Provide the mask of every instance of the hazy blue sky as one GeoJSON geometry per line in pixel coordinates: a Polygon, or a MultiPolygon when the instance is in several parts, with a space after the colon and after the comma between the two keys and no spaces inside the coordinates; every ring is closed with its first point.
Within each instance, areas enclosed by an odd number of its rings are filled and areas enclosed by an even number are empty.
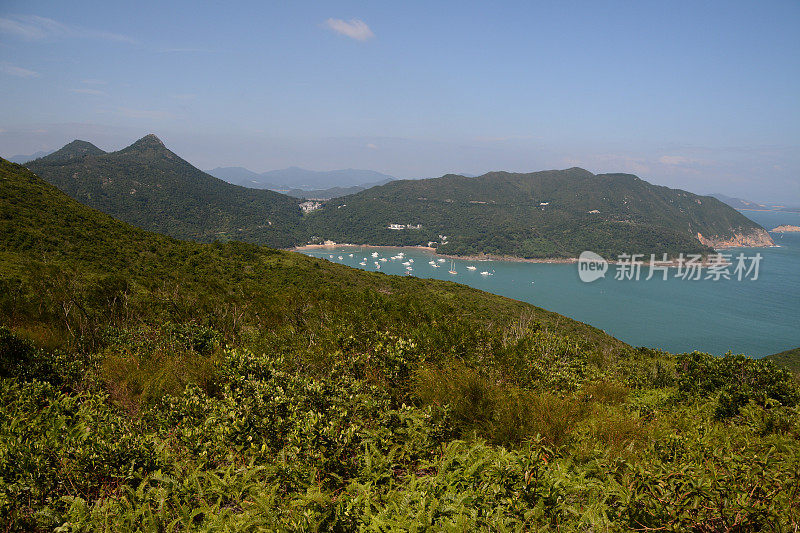
{"type": "Polygon", "coordinates": [[[449,172],[524,171],[581,166],[596,172],[629,171],[653,182],[703,193],[715,191],[762,200],[800,203],[800,1],[579,2],[179,2],[52,2],[0,0],[0,156],[57,148],[76,137],[91,141],[105,149],[117,149],[152,131],[171,148],[202,169],[236,164],[260,171],[294,165],[315,169],[368,168],[402,177],[436,176],[449,172]]]}

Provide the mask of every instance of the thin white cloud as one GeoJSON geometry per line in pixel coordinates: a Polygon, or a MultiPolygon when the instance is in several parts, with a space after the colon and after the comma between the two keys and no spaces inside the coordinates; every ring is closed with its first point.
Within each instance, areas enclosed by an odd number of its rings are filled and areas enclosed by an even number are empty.
{"type": "Polygon", "coordinates": [[[99,79],[82,79],[81,82],[88,85],[106,85],[107,81],[99,79]]]}
{"type": "Polygon", "coordinates": [[[378,148],[379,147],[375,144],[373,143],[368,143],[367,145],[366,143],[366,148],[374,150],[377,150],[378,148]]]}
{"type": "Polygon", "coordinates": [[[365,41],[375,37],[375,35],[366,23],[359,19],[351,19],[350,21],[346,21],[339,19],[330,18],[325,21],[326,26],[337,33],[359,41],[365,41]]]}
{"type": "Polygon", "coordinates": [[[65,24],[49,18],[33,15],[15,15],[7,17],[0,17],[0,33],[6,33],[28,41],[79,38],[97,39],[132,44],[136,44],[135,40],[127,36],[105,31],[88,29],[65,24]]]}
{"type": "Polygon", "coordinates": [[[20,67],[7,63],[0,63],[0,72],[13,76],[24,78],[28,78],[39,77],[40,75],[38,72],[24,68],[20,67]]]}
{"type": "Polygon", "coordinates": [[[82,94],[97,96],[103,96],[107,94],[101,90],[86,88],[76,88],[71,90],[71,92],[82,94]]]}

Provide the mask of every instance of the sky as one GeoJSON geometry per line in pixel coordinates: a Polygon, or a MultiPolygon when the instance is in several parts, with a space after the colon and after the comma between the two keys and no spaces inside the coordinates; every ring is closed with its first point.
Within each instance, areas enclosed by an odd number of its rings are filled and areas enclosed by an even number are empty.
{"type": "Polygon", "coordinates": [[[8,156],[58,148],[78,137],[109,151],[121,148],[148,133],[156,133],[168,147],[198,167],[243,166],[259,172],[293,165],[316,170],[363,167],[403,178],[432,177],[452,172],[478,174],[493,170],[525,172],[579,166],[594,172],[629,172],[655,183],[702,193],[718,192],[754,200],[800,205],[800,1],[777,1],[473,2],[338,2],[189,2],[55,2],[0,0],[0,155],[8,156]]]}

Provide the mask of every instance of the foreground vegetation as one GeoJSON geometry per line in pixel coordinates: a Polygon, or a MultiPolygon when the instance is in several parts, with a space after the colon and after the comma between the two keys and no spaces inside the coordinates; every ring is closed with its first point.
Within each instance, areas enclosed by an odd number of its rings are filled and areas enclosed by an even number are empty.
{"type": "Polygon", "coordinates": [[[361,272],[314,258],[238,243],[206,245],[179,241],[135,229],[74,202],[20,167],[0,161],[0,390],[0,522],[10,531],[240,530],[559,530],[788,531],[800,526],[800,432],[797,384],[789,373],[768,362],[731,355],[719,359],[702,353],[676,355],[628,346],[594,328],[541,309],[450,283],[361,272]]]}

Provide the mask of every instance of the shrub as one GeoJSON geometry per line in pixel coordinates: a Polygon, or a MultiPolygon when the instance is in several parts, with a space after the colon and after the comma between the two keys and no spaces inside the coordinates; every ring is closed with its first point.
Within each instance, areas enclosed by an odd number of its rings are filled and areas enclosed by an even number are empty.
{"type": "Polygon", "coordinates": [[[789,371],[777,367],[771,360],[755,360],[742,355],[732,355],[730,352],[721,358],[698,352],[678,355],[678,385],[680,390],[692,394],[720,393],[715,414],[720,419],[728,418],[739,413],[740,409],[751,401],[763,407],[769,399],[776,401],[781,405],[793,407],[800,401],[800,395],[793,377],[789,371]]]}
{"type": "Polygon", "coordinates": [[[550,445],[559,445],[565,442],[578,422],[588,413],[588,405],[569,395],[561,396],[550,393],[526,390],[511,384],[494,381],[463,365],[455,362],[445,367],[426,366],[417,373],[414,386],[415,395],[425,404],[449,407],[454,423],[464,435],[475,433],[494,442],[502,444],[518,444],[526,439],[539,435],[550,445]]]}

